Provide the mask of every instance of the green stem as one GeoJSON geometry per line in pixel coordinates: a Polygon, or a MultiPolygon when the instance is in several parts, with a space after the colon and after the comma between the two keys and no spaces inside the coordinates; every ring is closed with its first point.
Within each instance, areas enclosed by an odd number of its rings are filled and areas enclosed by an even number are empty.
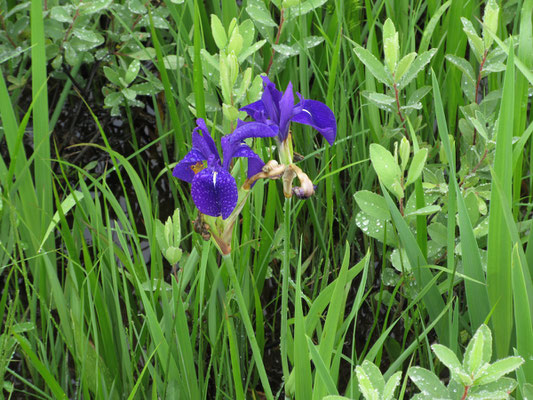
{"type": "Polygon", "coordinates": [[[288,317],[288,288],[290,269],[290,219],[291,199],[286,197],[284,208],[284,247],[282,265],[282,298],[281,311],[280,344],[282,368],[285,382],[287,382],[289,377],[289,368],[287,354],[288,317]]]}
{"type": "Polygon", "coordinates": [[[223,260],[230,278],[233,287],[235,291],[236,298],[243,323],[249,340],[253,355],[266,398],[270,400],[274,399],[263,362],[261,352],[258,345],[248,312],[248,310],[235,270],[231,254],[223,255],[223,260]]]}

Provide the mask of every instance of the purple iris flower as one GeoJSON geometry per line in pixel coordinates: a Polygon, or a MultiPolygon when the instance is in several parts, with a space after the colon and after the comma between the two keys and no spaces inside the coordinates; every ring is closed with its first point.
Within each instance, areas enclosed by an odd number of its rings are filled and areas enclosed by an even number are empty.
{"type": "Polygon", "coordinates": [[[299,104],[294,105],[293,85],[289,83],[284,93],[276,89],[275,84],[270,81],[267,76],[262,76],[264,89],[261,99],[240,109],[247,112],[254,120],[277,128],[277,138],[281,144],[287,139],[289,131],[289,126],[291,121],[311,126],[315,129],[327,140],[330,145],[333,145],[336,135],[337,130],[335,117],[331,109],[327,106],[319,101],[304,99],[300,93],[297,94],[300,100],[299,104]]]}
{"type": "Polygon", "coordinates": [[[220,216],[224,219],[230,216],[237,203],[238,197],[238,191],[236,181],[229,171],[232,159],[236,157],[245,157],[249,159],[248,178],[260,172],[264,164],[260,157],[244,143],[244,139],[252,137],[268,137],[276,136],[277,130],[267,129],[263,124],[253,123],[242,125],[235,130],[232,134],[224,136],[221,141],[223,158],[221,159],[218,150],[203,118],[197,118],[197,125],[192,134],[192,148],[176,166],[173,171],[173,176],[191,183],[191,193],[194,204],[204,214],[216,217],[220,216]],[[207,168],[203,163],[207,161],[207,168]]]}

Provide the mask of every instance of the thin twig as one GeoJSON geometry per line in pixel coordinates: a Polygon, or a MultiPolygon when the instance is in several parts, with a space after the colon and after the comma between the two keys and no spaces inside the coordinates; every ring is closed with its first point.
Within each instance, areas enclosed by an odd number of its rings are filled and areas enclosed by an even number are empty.
{"type": "Polygon", "coordinates": [[[403,126],[405,130],[407,139],[409,139],[409,135],[406,124],[405,119],[402,114],[399,99],[399,91],[395,82],[393,86],[395,94],[395,98],[397,107],[397,113],[403,126]]]}
{"type": "Polygon", "coordinates": [[[61,45],[61,49],[63,46],[64,42],[66,42],[70,33],[71,32],[76,21],[79,15],[80,9],[81,3],[82,5],[83,0],[80,0],[80,2],[77,9],[72,21],[72,22],[66,32],[62,42],[61,45]]]}
{"type": "MultiPolygon", "coordinates": [[[[274,44],[278,44],[285,19],[284,18],[284,10],[282,7],[280,16],[280,20],[276,37],[275,42],[274,44]]],[[[270,59],[269,64],[267,68],[266,72],[267,76],[269,72],[273,63],[273,60],[275,52],[274,48],[272,48],[271,58],[270,59]]]]}
{"type": "MultiPolygon", "coordinates": [[[[488,50],[485,50],[482,61],[480,65],[478,76],[475,89],[475,103],[478,105],[481,99],[478,102],[478,94],[483,68],[487,58],[488,52],[488,50]]],[[[476,143],[477,130],[474,127],[473,141],[473,145],[477,144],[476,143]]]]}

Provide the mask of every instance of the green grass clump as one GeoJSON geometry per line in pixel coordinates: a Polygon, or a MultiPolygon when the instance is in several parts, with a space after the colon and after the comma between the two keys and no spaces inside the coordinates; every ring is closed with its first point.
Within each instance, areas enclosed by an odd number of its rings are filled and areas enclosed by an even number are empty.
{"type": "MultiPolygon", "coordinates": [[[[498,398],[530,398],[533,390],[533,270],[531,108],[533,53],[533,1],[396,1],[280,0],[207,1],[67,0],[0,1],[0,398],[167,399],[322,399],[361,398],[425,398],[428,381],[452,398],[467,399],[470,387],[489,385],[484,368],[493,374],[498,398]],[[294,159],[317,187],[308,200],[286,199],[278,180],[259,180],[252,189],[231,233],[231,253],[220,255],[220,244],[201,222],[190,195],[190,185],[172,177],[172,168],[190,150],[195,118],[205,118],[216,142],[233,131],[246,114],[238,109],[260,98],[264,73],[281,89],[291,83],[304,98],[320,101],[333,110],[337,124],[336,141],[331,147],[304,125],[291,125],[294,159]]],[[[275,139],[261,138],[248,143],[265,161],[276,158],[275,139]]],[[[233,171],[239,186],[246,180],[245,162],[235,161],[233,171]]]]}

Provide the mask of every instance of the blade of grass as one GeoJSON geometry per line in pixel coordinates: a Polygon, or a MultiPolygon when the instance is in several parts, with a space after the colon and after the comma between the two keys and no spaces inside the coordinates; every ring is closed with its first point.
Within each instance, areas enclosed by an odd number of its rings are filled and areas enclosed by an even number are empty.
{"type": "MultiPolygon", "coordinates": [[[[401,320],[406,320],[409,316],[409,311],[415,307],[417,307],[426,295],[429,290],[433,287],[441,275],[440,273],[434,276],[420,291],[414,299],[410,302],[402,313],[399,318],[392,322],[389,327],[385,330],[373,344],[368,353],[364,355],[364,359],[374,362],[376,358],[381,351],[385,341],[387,339],[395,325],[401,320]]],[[[437,316],[437,319],[432,319],[431,327],[435,326],[440,321],[444,321],[446,323],[441,317],[444,315],[443,310],[447,310],[450,306],[448,303],[437,316]]],[[[362,357],[360,357],[360,362],[362,362],[362,357]]],[[[420,343],[417,339],[416,343],[420,343]]]]}
{"type": "MultiPolygon", "coordinates": [[[[332,367],[331,362],[332,357],[339,326],[344,316],[344,307],[346,300],[347,291],[345,289],[348,282],[348,267],[350,255],[350,246],[346,243],[345,248],[344,257],[331,299],[328,308],[328,313],[324,324],[324,328],[321,335],[318,349],[322,360],[331,372],[332,367]]],[[[313,389],[313,399],[320,399],[327,394],[327,388],[317,374],[315,378],[313,389]]]]}
{"type": "MultiPolygon", "coordinates": [[[[361,306],[365,298],[365,289],[367,284],[367,280],[369,268],[370,253],[369,250],[362,261],[366,261],[363,267],[363,271],[359,285],[349,317],[346,320],[346,322],[353,320],[354,324],[351,339],[354,344],[356,340],[357,316],[361,306]]],[[[358,387],[356,383],[356,375],[352,371],[351,377],[346,389],[345,394],[353,398],[357,398],[356,395],[358,392],[358,387]]],[[[351,370],[354,371],[357,361],[357,355],[355,346],[353,346],[351,353],[351,370]]]]}
{"type": "Polygon", "coordinates": [[[193,70],[194,90],[196,110],[196,116],[199,118],[205,118],[206,114],[205,105],[205,101],[201,55],[200,53],[203,45],[202,41],[201,28],[202,28],[198,0],[194,0],[194,5],[194,46],[194,61],[193,70]]]}
{"type": "Polygon", "coordinates": [[[330,374],[330,369],[326,365],[320,354],[319,350],[317,348],[310,337],[306,336],[307,346],[312,359],[314,364],[316,368],[316,375],[320,380],[324,386],[326,391],[330,395],[337,395],[339,394],[335,383],[330,374]]]}
{"type": "Polygon", "coordinates": [[[230,277],[231,282],[235,291],[237,302],[241,316],[252,351],[253,356],[263,388],[265,395],[268,400],[272,400],[274,399],[263,362],[260,350],[257,343],[246,305],[235,270],[231,256],[231,254],[223,256],[224,264],[230,277]]]}
{"type": "MultiPolygon", "coordinates": [[[[128,400],[133,400],[142,382],[144,375],[148,369],[149,366],[152,359],[156,353],[157,351],[157,347],[155,348],[147,359],[143,368],[137,379],[137,380],[134,386],[127,399],[128,400]]],[[[154,384],[154,388],[156,386],[155,382],[154,384]]]]}
{"type": "Polygon", "coordinates": [[[514,246],[512,256],[512,278],[513,300],[515,316],[516,332],[516,348],[519,354],[524,358],[525,362],[521,367],[527,382],[533,384],[533,339],[533,329],[532,310],[530,308],[530,300],[533,296],[533,293],[528,294],[526,282],[526,278],[518,249],[519,244],[517,242],[514,246]]]}
{"type": "Polygon", "coordinates": [[[302,306],[302,298],[303,294],[301,288],[301,263],[302,241],[300,241],[299,259],[297,267],[295,300],[294,341],[300,345],[294,346],[294,362],[295,384],[295,399],[308,400],[312,398],[312,377],[309,350],[307,346],[301,345],[306,341],[305,328],[305,323],[302,306]]]}
{"type": "Polygon", "coordinates": [[[288,352],[287,345],[288,337],[290,334],[288,330],[288,317],[289,309],[288,305],[290,269],[290,254],[291,248],[290,244],[291,222],[291,198],[286,198],[284,203],[283,224],[284,233],[283,242],[282,276],[281,309],[281,317],[280,332],[281,336],[280,343],[282,369],[285,382],[288,382],[289,376],[288,352]]]}
{"type": "Polygon", "coordinates": [[[522,132],[519,140],[514,144],[513,153],[513,171],[517,171],[520,158],[523,154],[526,145],[533,132],[533,122],[531,122],[525,131],[522,132]]]}
{"type": "MultiPolygon", "coordinates": [[[[34,165],[35,184],[38,191],[39,204],[41,215],[38,233],[39,236],[44,233],[43,228],[44,223],[52,217],[52,203],[49,130],[48,107],[47,77],[44,28],[44,21],[41,0],[36,0],[31,2],[31,12],[30,16],[31,28],[31,39],[32,47],[31,51],[32,91],[33,99],[35,102],[33,110],[33,119],[34,151],[37,153],[35,158],[34,165]]],[[[49,246],[54,246],[51,242],[49,246]]]]}
{"type": "MultiPolygon", "coordinates": [[[[427,268],[423,268],[427,263],[411,231],[393,201],[386,189],[381,184],[382,192],[386,200],[401,241],[405,249],[415,276],[418,288],[422,288],[429,284],[434,278],[432,274],[427,268]]],[[[436,285],[432,284],[423,299],[424,304],[432,320],[436,319],[444,308],[444,302],[436,285]]],[[[446,320],[440,320],[435,327],[440,342],[448,343],[448,336],[446,320]]]]}
{"type": "MultiPolygon", "coordinates": [[[[472,13],[472,9],[475,2],[452,2],[452,3],[446,14],[445,21],[442,31],[447,32],[446,43],[446,53],[455,55],[459,57],[464,57],[466,49],[467,40],[462,28],[462,24],[460,18],[463,16],[470,18],[472,13]]],[[[461,94],[459,90],[461,76],[460,72],[456,68],[452,68],[446,72],[446,86],[447,91],[446,95],[448,115],[448,121],[450,121],[450,131],[455,133],[457,111],[462,102],[461,99],[461,94]]]]}
{"type": "MultiPolygon", "coordinates": [[[[488,241],[487,282],[488,295],[494,310],[492,318],[494,341],[498,357],[502,358],[508,354],[511,337],[513,322],[511,279],[511,239],[508,231],[505,227],[505,222],[503,206],[501,199],[492,183],[491,190],[488,241]]],[[[511,45],[505,73],[503,90],[496,132],[496,145],[494,166],[498,180],[502,183],[502,191],[504,196],[512,199],[512,138],[514,119],[514,61],[513,46],[511,45]]]]}
{"type": "MultiPolygon", "coordinates": [[[[533,4],[533,0],[525,0],[522,5],[520,21],[520,33],[518,37],[518,42],[517,57],[521,59],[527,67],[531,68],[533,65],[533,54],[531,51],[531,44],[533,40],[532,24],[533,4]]],[[[515,112],[513,136],[521,137],[526,126],[528,115],[528,88],[527,79],[521,74],[517,74],[515,78],[516,79],[515,92],[515,103],[517,106],[515,112]]],[[[513,166],[513,203],[520,202],[522,182],[523,178],[522,174],[524,153],[520,154],[513,166]]],[[[515,206],[514,211],[515,218],[518,216],[519,208],[515,206]]]]}
{"type": "MultiPolygon", "coordinates": [[[[459,217],[458,219],[464,270],[466,275],[479,282],[486,282],[485,274],[483,270],[479,249],[468,214],[463,196],[457,183],[455,159],[448,133],[448,129],[444,113],[444,109],[440,92],[435,73],[432,70],[432,81],[437,123],[440,138],[450,165],[448,169],[450,177],[449,181],[449,185],[453,185],[456,189],[457,201],[459,217]]],[[[465,288],[471,327],[473,333],[483,323],[489,312],[490,308],[490,304],[486,287],[465,279],[465,288]]],[[[451,278],[451,284],[453,284],[454,275],[451,278]]],[[[450,217],[455,219],[455,215],[450,217]]]]}
{"type": "Polygon", "coordinates": [[[198,383],[197,375],[194,361],[196,357],[193,349],[193,345],[195,338],[191,338],[188,327],[188,320],[185,311],[185,307],[184,303],[179,296],[181,290],[179,289],[175,279],[172,280],[172,285],[174,297],[172,299],[176,306],[175,311],[175,324],[171,334],[177,338],[179,358],[179,364],[183,375],[186,380],[188,391],[192,397],[190,398],[200,398],[200,389],[198,383]]]}
{"type": "MultiPolygon", "coordinates": [[[[261,209],[262,204],[255,208],[257,214],[263,214],[259,231],[259,223],[256,232],[256,237],[261,237],[261,246],[260,246],[256,256],[256,262],[254,262],[253,273],[256,280],[257,288],[258,292],[261,293],[264,286],[266,274],[268,269],[268,262],[271,256],[271,247],[274,235],[274,229],[276,214],[281,215],[281,208],[276,188],[276,182],[271,180],[264,186],[268,186],[266,204],[266,209],[261,209]]],[[[258,215],[258,221],[259,219],[261,215],[258,215]]]]}
{"type": "MultiPolygon", "coordinates": [[[[160,325],[155,312],[152,306],[152,303],[146,295],[144,290],[137,276],[133,276],[142,302],[146,317],[147,327],[151,335],[153,341],[156,347],[158,356],[163,372],[168,378],[169,383],[181,379],[187,379],[179,373],[178,368],[171,354],[167,340],[165,339],[163,331],[160,325]]],[[[192,393],[188,393],[190,397],[192,393]]]]}
{"type": "MultiPolygon", "coordinates": [[[[3,187],[13,189],[14,186],[19,185],[18,189],[20,197],[25,200],[20,203],[25,219],[29,225],[29,229],[35,229],[35,233],[39,232],[38,226],[33,224],[39,223],[38,204],[34,184],[32,180],[31,174],[27,173],[29,166],[22,144],[23,130],[21,133],[21,128],[25,127],[25,123],[17,124],[13,105],[3,76],[0,72],[0,113],[6,141],[11,162],[9,166],[9,171],[2,169],[1,174],[3,187]],[[13,173],[16,177],[15,183],[12,182],[13,173]]],[[[26,122],[29,118],[29,111],[25,116],[26,122]]],[[[30,110],[33,109],[34,100],[30,106],[30,110]]],[[[28,239],[29,245],[33,242],[28,239]]],[[[5,166],[2,158],[2,164],[5,166]]]]}
{"type": "Polygon", "coordinates": [[[68,397],[59,384],[55,378],[50,372],[46,366],[42,363],[37,355],[32,349],[30,344],[27,339],[13,332],[13,336],[17,341],[26,355],[27,355],[30,360],[32,364],[43,378],[45,382],[50,389],[54,395],[55,399],[63,399],[67,400],[68,397]]]}
{"type": "MultiPolygon", "coordinates": [[[[158,35],[153,23],[151,13],[149,13],[150,19],[151,36],[156,53],[158,70],[160,74],[164,89],[165,97],[175,135],[177,138],[179,144],[186,144],[185,137],[181,128],[182,126],[178,114],[173,94],[171,85],[164,62],[163,54],[158,35]]],[[[185,150],[184,146],[178,146],[178,158],[185,154],[185,150]]]]}
{"type": "MultiPolygon", "coordinates": [[[[314,300],[305,319],[306,325],[306,335],[312,337],[326,307],[330,304],[332,296],[339,278],[329,284],[325,289],[321,290],[317,297],[314,300]]],[[[363,282],[366,282],[366,276],[368,264],[370,263],[370,252],[368,252],[363,259],[353,267],[349,269],[347,276],[347,281],[350,282],[362,271],[364,271],[363,276],[363,282]]],[[[363,294],[358,292],[359,297],[363,294]]],[[[360,299],[358,296],[356,300],[360,299]]]]}
{"type": "MultiPolygon", "coordinates": [[[[426,216],[416,216],[416,231],[417,241],[420,249],[425,259],[427,259],[427,221],[426,216]]],[[[420,209],[426,206],[424,193],[422,183],[422,177],[420,177],[415,183],[416,208],[420,209]]],[[[406,119],[408,127],[413,143],[413,149],[415,155],[419,150],[418,140],[415,132],[409,118],[406,119]]]]}
{"type": "Polygon", "coordinates": [[[239,351],[236,341],[235,333],[235,329],[226,309],[225,311],[225,317],[226,325],[228,332],[229,347],[232,369],[232,373],[234,381],[235,386],[234,387],[236,392],[235,395],[237,400],[245,399],[242,383],[242,377],[240,368],[239,351]]]}
{"type": "Polygon", "coordinates": [[[420,345],[420,340],[427,337],[430,332],[436,325],[440,321],[441,321],[448,311],[450,307],[453,303],[449,302],[451,303],[447,303],[445,307],[437,317],[437,319],[433,320],[428,325],[415,341],[404,350],[400,356],[395,359],[385,373],[384,377],[387,381],[396,371],[400,370],[402,364],[420,345]]]}
{"type": "MultiPolygon", "coordinates": [[[[505,220],[506,226],[512,240],[513,244],[518,244],[517,248],[520,259],[520,262],[523,267],[524,280],[526,287],[526,291],[528,295],[529,307],[532,313],[531,318],[533,321],[533,282],[531,274],[529,273],[528,262],[525,255],[517,227],[513,217],[507,196],[503,193],[501,181],[493,169],[491,169],[491,173],[493,180],[494,187],[496,190],[496,195],[499,196],[503,207],[503,217],[505,220]]],[[[513,318],[521,318],[521,314],[517,316],[513,318]]]]}
{"type": "Polygon", "coordinates": [[[435,12],[430,14],[431,18],[427,24],[424,30],[420,44],[418,49],[418,53],[421,54],[429,49],[429,45],[434,32],[441,17],[451,4],[453,1],[449,0],[442,4],[435,12]]]}
{"type": "MultiPolygon", "coordinates": [[[[529,84],[533,85],[533,72],[528,67],[525,62],[522,61],[519,57],[513,56],[514,64],[523,75],[528,80],[529,84]]],[[[486,31],[510,58],[510,50],[511,46],[506,45],[501,39],[488,29],[486,31]]]]}

